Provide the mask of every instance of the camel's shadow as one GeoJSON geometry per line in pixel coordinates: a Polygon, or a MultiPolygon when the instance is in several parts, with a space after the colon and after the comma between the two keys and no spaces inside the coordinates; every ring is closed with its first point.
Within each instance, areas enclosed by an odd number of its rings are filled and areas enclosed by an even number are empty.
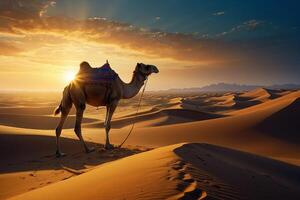
{"type": "Polygon", "coordinates": [[[77,174],[84,172],[87,168],[128,156],[141,152],[142,150],[135,148],[118,148],[108,151],[104,150],[103,145],[87,142],[88,145],[96,147],[95,151],[88,154],[84,153],[83,149],[78,140],[66,138],[61,138],[61,143],[63,151],[68,155],[61,158],[55,158],[55,137],[36,135],[24,135],[0,134],[0,155],[1,159],[0,166],[0,174],[6,173],[30,171],[49,170],[58,170],[62,169],[72,173],[77,174]]]}

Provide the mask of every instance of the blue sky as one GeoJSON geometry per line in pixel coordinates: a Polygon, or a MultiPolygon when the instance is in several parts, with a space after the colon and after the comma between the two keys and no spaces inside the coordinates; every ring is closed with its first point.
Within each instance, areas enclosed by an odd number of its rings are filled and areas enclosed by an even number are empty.
{"type": "Polygon", "coordinates": [[[262,37],[278,35],[294,34],[299,33],[300,25],[299,8],[300,2],[295,0],[282,1],[266,0],[248,0],[244,1],[232,0],[190,0],[186,1],[180,0],[154,0],[150,1],[132,0],[89,0],[85,1],[77,0],[63,0],[57,2],[57,6],[50,9],[49,13],[54,15],[58,14],[62,15],[66,15],[77,18],[100,17],[104,17],[109,19],[129,23],[141,27],[152,29],[157,29],[169,32],[192,33],[197,33],[201,36],[207,34],[212,37],[229,30],[251,20],[255,20],[264,24],[263,26],[254,31],[242,31],[233,33],[226,36],[226,38],[235,39],[254,37],[262,37]]]}

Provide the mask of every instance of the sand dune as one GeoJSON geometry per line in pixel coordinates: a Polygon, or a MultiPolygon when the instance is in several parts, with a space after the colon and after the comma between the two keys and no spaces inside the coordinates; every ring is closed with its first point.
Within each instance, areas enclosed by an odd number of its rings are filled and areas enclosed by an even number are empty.
{"type": "MultiPolygon", "coordinates": [[[[162,110],[167,109],[177,109],[181,108],[181,104],[182,98],[171,98],[171,99],[166,102],[167,103],[162,103],[156,104],[149,109],[148,109],[144,111],[139,111],[138,115],[150,114],[151,113],[162,110]]],[[[121,117],[130,117],[135,116],[135,112],[130,114],[124,115],[121,117]]],[[[134,111],[136,110],[135,108],[134,111]]]]}
{"type": "Polygon", "coordinates": [[[276,90],[274,90],[263,88],[259,88],[248,92],[242,93],[244,94],[239,95],[239,97],[244,99],[246,100],[255,101],[259,101],[264,102],[271,99],[275,99],[275,98],[279,97],[279,95],[280,91],[276,90]]]}
{"type": "MultiPolygon", "coordinates": [[[[299,91],[266,102],[261,104],[233,112],[231,116],[221,118],[183,124],[177,124],[159,127],[137,128],[135,130],[128,142],[130,144],[138,144],[148,146],[160,146],[178,143],[181,142],[205,142],[234,148],[272,157],[277,157],[284,160],[290,158],[296,158],[296,162],[300,164],[299,146],[293,144],[285,140],[274,137],[262,132],[258,127],[256,126],[274,114],[292,104],[300,97],[300,93],[299,91]]],[[[113,130],[111,135],[114,142],[118,143],[124,138],[127,133],[123,130],[113,130]]],[[[297,111],[294,117],[296,119],[300,117],[297,111]]],[[[282,133],[284,136],[288,138],[290,134],[282,133]]],[[[293,127],[297,125],[296,120],[292,120],[296,124],[291,126],[293,127]]]]}
{"type": "Polygon", "coordinates": [[[169,165],[177,160],[177,159],[172,152],[172,147],[166,147],[152,152],[146,152],[146,154],[142,154],[106,164],[99,167],[91,171],[73,178],[36,190],[21,195],[15,198],[24,199],[39,199],[43,196],[47,196],[48,199],[92,199],[160,199],[164,199],[177,193],[176,188],[178,180],[171,181],[167,179],[168,175],[172,175],[173,171],[169,171],[169,165]]]}
{"type": "Polygon", "coordinates": [[[241,93],[233,93],[217,94],[208,96],[202,96],[198,97],[188,98],[183,101],[182,107],[197,110],[218,113],[224,113],[242,109],[262,103],[279,97],[288,94],[289,92],[281,90],[274,90],[263,88],[259,88],[254,90],[241,93]]]}
{"type": "Polygon", "coordinates": [[[184,100],[182,104],[183,109],[184,108],[201,111],[207,112],[218,113],[225,113],[229,111],[236,110],[255,105],[259,103],[261,102],[258,102],[241,99],[238,95],[234,93],[230,93],[228,94],[223,94],[225,95],[220,94],[215,96],[208,97],[204,97],[189,99],[184,100]]]}
{"type": "Polygon", "coordinates": [[[300,198],[300,192],[298,189],[300,185],[300,168],[276,161],[261,157],[216,146],[201,144],[179,144],[160,148],[100,166],[87,173],[35,190],[17,196],[11,199],[33,200],[38,199],[74,199],[159,199],[269,199],[295,199],[300,198]]]}
{"type": "MultiPolygon", "coordinates": [[[[46,130],[54,130],[58,123],[59,119],[58,117],[48,116],[36,115],[32,115],[12,114],[0,114],[0,125],[11,126],[21,128],[37,129],[46,130]]],[[[73,128],[75,123],[75,116],[69,116],[64,126],[66,128],[73,128]]],[[[88,123],[98,121],[95,119],[87,118],[83,118],[83,123],[88,123]]]]}
{"type": "Polygon", "coordinates": [[[273,114],[264,120],[256,126],[256,129],[262,131],[262,132],[272,136],[272,137],[276,137],[281,139],[283,140],[287,140],[294,143],[299,144],[300,140],[299,130],[300,104],[300,97],[295,100],[292,103],[281,110],[273,114]]]}
{"type": "Polygon", "coordinates": [[[46,106],[42,107],[4,107],[0,108],[0,113],[3,114],[14,114],[31,115],[50,115],[54,112],[52,111],[56,108],[53,106],[46,106]]]}
{"type": "MultiPolygon", "coordinates": [[[[183,123],[191,122],[196,121],[212,119],[222,117],[222,115],[214,114],[207,113],[184,109],[164,109],[157,111],[152,110],[148,111],[141,113],[140,112],[137,116],[133,115],[129,115],[132,117],[121,117],[123,118],[113,120],[112,125],[115,128],[122,128],[131,124],[134,123],[144,122],[142,126],[144,127],[147,126],[159,126],[172,124],[183,123]]],[[[85,127],[92,128],[99,127],[103,128],[103,122],[95,122],[97,123],[87,124],[83,126],[85,127]]],[[[136,125],[139,126],[139,124],[136,125]]]]}
{"type": "MultiPolygon", "coordinates": [[[[37,107],[23,106],[21,107],[0,107],[0,114],[13,114],[30,115],[53,115],[53,112],[56,107],[57,106],[49,106],[37,107]]],[[[73,108],[70,113],[72,115],[76,114],[75,113],[73,108]]]]}
{"type": "Polygon", "coordinates": [[[162,100],[159,105],[160,97],[148,101],[137,116],[133,114],[136,107],[123,105],[113,121],[110,141],[118,145],[125,137],[132,122],[138,123],[127,143],[126,149],[116,149],[112,151],[104,151],[100,142],[104,142],[105,133],[101,123],[97,120],[99,111],[87,108],[83,129],[83,136],[90,146],[96,146],[96,152],[85,154],[81,145],[73,131],[74,116],[70,116],[63,131],[62,150],[67,153],[66,157],[59,159],[54,158],[55,144],[54,131],[58,118],[48,115],[54,106],[48,104],[32,107],[23,104],[19,106],[0,108],[0,154],[1,158],[0,169],[0,199],[11,197],[15,199],[79,199],[241,199],[299,199],[300,162],[298,124],[300,117],[300,91],[293,92],[261,89],[251,92],[202,95],[184,98],[171,96],[162,100]],[[130,156],[148,149],[150,147],[162,147],[151,151],[130,156]],[[199,105],[208,108],[212,113],[202,112],[199,105]],[[190,99],[195,105],[190,108],[185,107],[190,99]],[[210,144],[194,144],[197,142],[210,144]]]}
{"type": "Polygon", "coordinates": [[[187,164],[186,167],[185,172],[190,174],[197,183],[197,187],[206,192],[208,197],[215,199],[298,199],[300,196],[300,191],[298,190],[300,182],[300,167],[295,167],[295,166],[247,153],[233,150],[228,148],[205,144],[186,144],[181,147],[174,150],[175,153],[187,164]]]}
{"type": "Polygon", "coordinates": [[[12,128],[1,127],[0,136],[0,155],[1,159],[0,166],[0,199],[3,199],[35,189],[76,176],[88,171],[101,164],[140,152],[147,149],[140,149],[133,147],[129,148],[117,149],[113,151],[105,151],[102,146],[88,141],[88,145],[97,147],[97,151],[89,154],[85,154],[81,145],[77,139],[65,138],[61,138],[61,145],[68,156],[58,160],[55,156],[55,141],[53,130],[50,134],[44,131],[35,130],[35,133],[29,130],[25,131],[22,129],[15,130],[12,128]]]}

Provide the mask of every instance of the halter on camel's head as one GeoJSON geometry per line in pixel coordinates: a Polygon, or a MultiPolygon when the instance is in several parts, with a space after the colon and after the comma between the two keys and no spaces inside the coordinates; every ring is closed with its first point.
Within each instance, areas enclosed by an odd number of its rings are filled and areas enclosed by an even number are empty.
{"type": "Polygon", "coordinates": [[[153,65],[149,65],[141,63],[137,63],[136,67],[133,73],[140,76],[145,80],[147,79],[147,77],[153,73],[158,73],[159,71],[157,67],[153,65]]]}

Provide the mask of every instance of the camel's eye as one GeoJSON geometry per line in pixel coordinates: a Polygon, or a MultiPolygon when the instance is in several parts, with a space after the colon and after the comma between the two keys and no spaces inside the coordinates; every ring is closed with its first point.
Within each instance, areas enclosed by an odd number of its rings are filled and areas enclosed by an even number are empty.
{"type": "Polygon", "coordinates": [[[148,72],[150,70],[150,66],[148,65],[147,64],[145,68],[148,72]]]}

